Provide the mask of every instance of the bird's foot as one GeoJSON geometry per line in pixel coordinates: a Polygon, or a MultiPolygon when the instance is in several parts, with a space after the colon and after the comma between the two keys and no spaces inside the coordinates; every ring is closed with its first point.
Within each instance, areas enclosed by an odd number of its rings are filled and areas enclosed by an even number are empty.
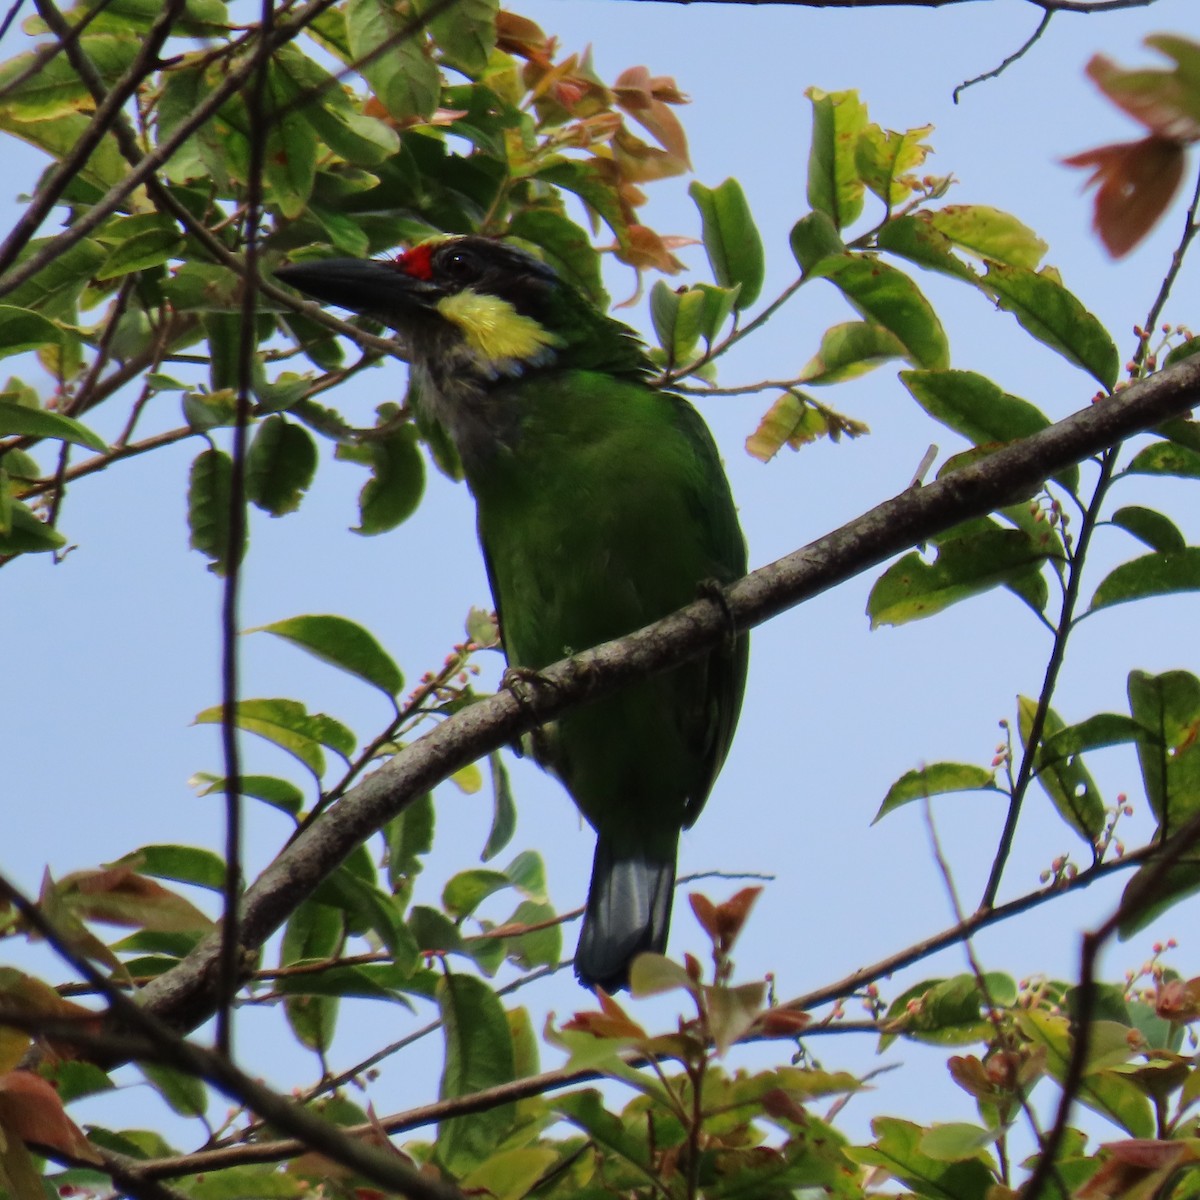
{"type": "Polygon", "coordinates": [[[739,636],[735,619],[724,590],[724,586],[714,579],[700,581],[697,589],[699,598],[708,599],[718,606],[721,613],[725,629],[723,648],[727,654],[733,654],[739,636]]]}
{"type": "MultiPolygon", "coordinates": [[[[509,665],[502,675],[500,686],[510,692],[518,705],[527,715],[536,716],[536,697],[539,689],[553,690],[555,685],[538,671],[531,668],[509,665]]],[[[546,733],[538,724],[526,735],[511,746],[518,755],[523,755],[528,749],[539,761],[544,755],[543,739],[546,733]]]]}

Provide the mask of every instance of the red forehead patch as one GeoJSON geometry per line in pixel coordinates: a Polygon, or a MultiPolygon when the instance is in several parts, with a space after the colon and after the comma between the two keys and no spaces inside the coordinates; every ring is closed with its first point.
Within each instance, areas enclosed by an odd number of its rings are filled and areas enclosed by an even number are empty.
{"type": "Polygon", "coordinates": [[[402,272],[412,277],[427,281],[432,279],[433,270],[431,261],[434,245],[429,243],[423,243],[405,252],[396,260],[394,265],[402,272]]]}

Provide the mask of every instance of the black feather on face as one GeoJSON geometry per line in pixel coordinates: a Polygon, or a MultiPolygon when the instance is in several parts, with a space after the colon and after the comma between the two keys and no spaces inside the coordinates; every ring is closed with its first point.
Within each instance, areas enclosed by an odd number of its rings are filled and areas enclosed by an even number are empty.
{"type": "Polygon", "coordinates": [[[474,235],[420,244],[397,258],[391,266],[409,278],[431,284],[439,298],[468,290],[501,298],[509,302],[520,313],[542,320],[547,308],[561,288],[561,281],[553,269],[524,251],[497,241],[474,235]]]}

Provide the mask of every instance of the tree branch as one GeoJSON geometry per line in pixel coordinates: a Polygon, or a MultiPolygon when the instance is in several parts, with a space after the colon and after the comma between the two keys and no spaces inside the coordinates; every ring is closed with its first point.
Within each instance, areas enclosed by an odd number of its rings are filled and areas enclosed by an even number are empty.
{"type": "MultiPolygon", "coordinates": [[[[1032,436],[925,487],[910,489],[800,550],[754,572],[726,590],[723,601],[703,599],[645,629],[548,667],[520,701],[507,689],[451,717],[357,784],[342,800],[286,847],[246,892],[242,909],[243,945],[249,952],[258,948],[312,890],[337,867],[351,850],[376,832],[408,804],[462,766],[570,709],[689,659],[727,636],[730,616],[739,629],[749,629],[944,530],[1038,489],[1049,475],[1200,404],[1200,358],[1193,358],[1125,389],[1032,436]]],[[[191,1028],[213,1013],[217,937],[202,942],[183,962],[151,983],[141,995],[146,1008],[178,1028],[191,1028]]]]}

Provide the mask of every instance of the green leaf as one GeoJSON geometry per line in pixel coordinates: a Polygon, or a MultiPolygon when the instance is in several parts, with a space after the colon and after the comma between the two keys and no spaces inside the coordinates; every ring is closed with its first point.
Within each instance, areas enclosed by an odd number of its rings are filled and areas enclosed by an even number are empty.
{"type": "MultiPolygon", "coordinates": [[[[240,778],[240,790],[241,794],[261,801],[295,817],[303,808],[305,794],[296,785],[285,779],[263,775],[245,775],[240,778]]],[[[197,795],[222,794],[227,791],[227,779],[198,771],[188,783],[197,787],[197,795]]]]}
{"type": "Polygon", "coordinates": [[[488,757],[491,776],[493,797],[493,817],[487,840],[480,859],[486,863],[508,845],[515,831],[517,814],[507,770],[498,751],[492,751],[488,757]]]}
{"type": "Polygon", "coordinates": [[[838,229],[846,228],[861,214],[865,187],[857,166],[857,148],[860,135],[867,125],[867,109],[853,90],[829,93],[811,86],[805,93],[811,102],[813,112],[811,148],[808,161],[807,188],[808,203],[814,210],[825,213],[838,229]]]}
{"type": "MultiPolygon", "coordinates": [[[[1051,422],[1042,412],[1029,402],[1005,392],[989,379],[974,372],[959,370],[919,371],[901,371],[900,379],[921,407],[932,417],[980,447],[1003,445],[1032,435],[1048,427],[1051,422]]],[[[1072,466],[1055,477],[1073,493],[1077,488],[1079,480],[1078,467],[1072,466]]]]}
{"type": "Polygon", "coordinates": [[[1200,590],[1200,547],[1187,547],[1181,550],[1151,553],[1120,565],[1100,582],[1091,600],[1089,611],[1095,611],[1109,606],[1143,598],[1180,592],[1200,590]]]}
{"type": "MultiPolygon", "coordinates": [[[[494,992],[480,978],[452,973],[438,980],[436,995],[445,1035],[445,1060],[438,1098],[451,1099],[511,1081],[514,1075],[513,1044],[504,1011],[494,992]]],[[[436,1153],[438,1161],[455,1176],[466,1173],[490,1157],[514,1122],[514,1106],[507,1105],[444,1121],[439,1126],[436,1153]]]]}
{"type": "Polygon", "coordinates": [[[852,251],[822,259],[816,267],[816,273],[827,279],[840,289],[847,300],[866,320],[890,332],[904,347],[905,357],[922,367],[938,369],[948,367],[949,347],[944,331],[932,307],[909,276],[876,258],[852,251]]]}
{"type": "Polygon", "coordinates": [[[1022,222],[1010,214],[986,205],[949,205],[928,214],[929,224],[949,240],[983,259],[1034,271],[1047,251],[1048,245],[1022,222]]]}
{"type": "Polygon", "coordinates": [[[1116,511],[1111,518],[1112,523],[1122,528],[1156,551],[1168,553],[1183,550],[1186,544],[1183,534],[1170,519],[1157,511],[1137,506],[1126,506],[1116,511]]]}
{"type": "Polygon", "coordinates": [[[500,1150],[491,1155],[458,1183],[464,1195],[484,1196],[498,1200],[519,1200],[532,1195],[543,1178],[552,1176],[561,1156],[558,1148],[530,1146],[523,1148],[500,1150]]]}
{"type": "MultiPolygon", "coordinates": [[[[339,909],[317,902],[311,898],[301,903],[285,925],[280,951],[280,966],[293,966],[300,963],[322,963],[331,960],[341,947],[345,934],[343,914],[339,909]]],[[[286,995],[284,1001],[285,1015],[293,1032],[301,1044],[317,1052],[323,1052],[329,1048],[335,1031],[339,1005],[338,997],[303,993],[286,995]]]]}
{"type": "MultiPolygon", "coordinates": [[[[41,438],[49,438],[80,445],[100,453],[106,452],[108,448],[105,442],[83,424],[71,417],[39,408],[33,408],[6,400],[0,400],[0,436],[14,435],[41,438]]],[[[36,314],[28,314],[40,320],[36,314]]]]}
{"type": "Polygon", "coordinates": [[[1189,672],[1177,670],[1155,675],[1140,671],[1131,672],[1127,681],[1131,715],[1146,734],[1138,740],[1138,754],[1146,796],[1164,837],[1176,833],[1200,808],[1200,742],[1196,739],[1200,724],[1200,681],[1189,672]]]}
{"type": "Polygon", "coordinates": [[[314,97],[300,107],[300,114],[312,127],[324,145],[351,164],[369,168],[384,162],[398,153],[400,146],[398,133],[383,121],[357,112],[342,87],[320,65],[292,45],[275,48],[272,58],[275,69],[291,78],[295,95],[314,97]]]}
{"type": "Polygon", "coordinates": [[[447,912],[458,921],[472,914],[481,902],[493,894],[512,885],[507,875],[497,871],[480,868],[476,868],[460,872],[452,877],[443,888],[442,903],[447,912]]]}
{"type": "Polygon", "coordinates": [[[402,122],[432,116],[440,97],[440,79],[437,64],[426,52],[427,36],[417,30],[386,0],[348,0],[345,12],[350,53],[354,61],[359,62],[386,44],[386,49],[360,68],[375,95],[392,118],[402,122]]]}
{"type": "Polygon", "coordinates": [[[404,424],[384,438],[352,446],[340,443],[335,453],[337,458],[368,464],[372,469],[372,476],[359,495],[360,523],[353,531],[366,536],[389,531],[407,519],[416,509],[424,490],[424,465],[418,446],[418,433],[412,424],[404,424]]]}
{"type": "Polygon", "coordinates": [[[137,1065],[148,1081],[163,1098],[174,1112],[185,1117],[196,1118],[203,1117],[207,1111],[209,1098],[207,1088],[202,1080],[168,1066],[143,1062],[137,1065]]]}
{"type": "Polygon", "coordinates": [[[508,227],[508,236],[527,242],[542,252],[543,256],[559,275],[590,297],[596,305],[607,309],[609,302],[602,278],[599,253],[594,249],[586,231],[562,213],[545,208],[522,209],[514,215],[508,227]]]}
{"type": "Polygon", "coordinates": [[[26,505],[13,501],[9,515],[9,532],[0,532],[0,555],[57,551],[66,545],[66,538],[32,512],[26,505]]]}
{"type": "Polygon", "coordinates": [[[431,794],[425,793],[414,800],[386,826],[388,853],[388,876],[393,888],[398,890],[408,884],[423,868],[423,858],[432,849],[435,823],[435,811],[431,794]]]}
{"type": "Polygon", "coordinates": [[[317,467],[317,451],[312,436],[301,426],[274,414],[260,423],[249,448],[246,461],[246,497],[258,507],[276,517],[295,510],[299,505],[301,497],[311,484],[317,467]]]}
{"type": "Polygon", "coordinates": [[[882,227],[876,237],[876,244],[881,249],[910,261],[924,268],[978,285],[980,280],[975,270],[953,253],[953,242],[932,226],[929,213],[918,213],[892,219],[882,227]]]}
{"type": "Polygon", "coordinates": [[[991,1158],[983,1152],[1004,1133],[1002,1129],[989,1129],[963,1122],[933,1124],[920,1139],[918,1146],[920,1151],[931,1158],[945,1162],[960,1162],[976,1158],[990,1166],[991,1158]]]}
{"type": "Polygon", "coordinates": [[[531,899],[543,903],[548,899],[545,865],[541,856],[536,851],[526,850],[517,855],[503,872],[515,887],[531,899]]]}
{"type": "Polygon", "coordinates": [[[380,689],[391,697],[399,693],[404,685],[402,673],[392,659],[369,632],[356,623],[338,615],[303,615],[258,627],[247,632],[268,632],[291,642],[316,657],[380,689]]]}
{"type": "MultiPolygon", "coordinates": [[[[1062,819],[1089,845],[1094,846],[1104,828],[1106,815],[1102,798],[1093,779],[1080,758],[1071,753],[1064,758],[1059,750],[1052,755],[1045,754],[1044,742],[1037,750],[1035,761],[1038,779],[1062,819]]],[[[1036,700],[1026,697],[1018,697],[1019,728],[1022,744],[1028,748],[1032,724],[1038,705],[1036,700]]],[[[1064,721],[1050,708],[1044,721],[1043,738],[1051,738],[1065,729],[1064,721]]]]}
{"type": "MultiPolygon", "coordinates": [[[[1114,1122],[1134,1137],[1147,1138],[1154,1136],[1154,1121],[1149,1100],[1132,1081],[1110,1071],[1100,1070],[1086,1075],[1079,1089],[1078,1098],[1083,1104],[1114,1122]]],[[[1037,1010],[1029,1010],[1015,1015],[1018,1027],[1035,1045],[1045,1047],[1047,1071],[1060,1083],[1064,1080],[1071,1054],[1072,1040],[1070,1023],[1066,1017],[1037,1010]]],[[[1126,1057],[1133,1053],[1126,1038],[1126,1057]]]]}
{"type": "Polygon", "coordinates": [[[505,939],[505,951],[507,958],[516,963],[524,970],[531,970],[539,966],[553,966],[558,964],[562,956],[562,929],[560,923],[545,924],[554,920],[558,915],[550,904],[526,899],[522,901],[504,925],[526,926],[545,925],[526,933],[514,935],[505,939]]]}
{"type": "Polygon", "coordinates": [[[436,44],[448,64],[472,78],[479,78],[487,70],[489,57],[495,47],[497,38],[496,16],[499,5],[498,0],[459,0],[451,9],[443,10],[430,18],[429,26],[436,44]]]}
{"type": "Polygon", "coordinates": [[[891,786],[872,823],[876,822],[892,811],[910,802],[942,794],[970,791],[1002,791],[996,786],[993,771],[970,764],[940,762],[907,772],[891,786]]]}
{"type": "Polygon", "coordinates": [[[844,1151],[854,1162],[879,1168],[920,1195],[935,1200],[984,1200],[997,1183],[994,1173],[977,1158],[947,1163],[922,1152],[921,1143],[926,1131],[918,1124],[889,1117],[880,1117],[872,1120],[872,1129],[877,1139],[874,1145],[865,1147],[846,1146],[844,1151]]]}
{"type": "MultiPolygon", "coordinates": [[[[64,341],[64,331],[46,316],[32,310],[8,304],[0,304],[0,358],[48,346],[58,346],[64,341]]],[[[66,417],[58,417],[63,422],[72,420],[66,417]]],[[[48,434],[62,438],[61,434],[48,434]]],[[[8,432],[23,432],[18,429],[8,432]]],[[[58,416],[48,412],[47,416],[58,416]]],[[[35,413],[40,410],[27,410],[35,413]]],[[[64,440],[79,440],[72,438],[64,440]]]]}
{"type": "Polygon", "coordinates": [[[372,931],[392,955],[395,965],[410,976],[419,963],[419,948],[415,934],[402,917],[400,905],[395,897],[381,890],[375,883],[375,868],[361,843],[356,858],[353,854],[312,893],[315,900],[341,909],[346,915],[348,933],[357,937],[372,931]]]}
{"type": "Polygon", "coordinates": [[[886,571],[871,589],[867,610],[873,629],[886,624],[895,625],[930,616],[953,604],[994,587],[1017,579],[1034,565],[1044,561],[1045,555],[1021,530],[987,529],[981,532],[948,541],[939,546],[935,562],[927,563],[917,551],[906,554],[886,571]]]}
{"type": "Polygon", "coordinates": [[[234,551],[230,545],[230,495],[232,476],[232,459],[225,452],[210,448],[202,452],[193,461],[189,476],[188,497],[188,519],[191,546],[210,559],[209,570],[224,577],[235,557],[239,562],[245,554],[247,537],[244,529],[241,545],[234,551]]]}
{"type": "Polygon", "coordinates": [[[678,293],[662,280],[658,280],[651,289],[650,302],[651,317],[659,342],[666,354],[669,367],[685,364],[692,359],[703,330],[707,298],[698,290],[692,288],[678,293]]]}
{"type": "Polygon", "coordinates": [[[789,241],[793,254],[806,277],[814,272],[826,259],[835,258],[845,253],[845,246],[835,226],[828,216],[822,212],[813,212],[798,220],[790,232],[789,241]]]}
{"type": "Polygon", "coordinates": [[[143,846],[121,857],[115,865],[127,866],[142,875],[171,880],[204,888],[219,894],[224,891],[226,871],[224,858],[214,852],[199,847],[167,844],[143,846]]]}
{"type": "Polygon", "coordinates": [[[555,1097],[551,1102],[552,1108],[560,1113],[564,1118],[584,1131],[592,1141],[606,1150],[637,1167],[650,1178],[655,1179],[645,1136],[641,1129],[627,1128],[619,1118],[605,1109],[600,1093],[593,1088],[555,1097]]]}
{"type": "Polygon", "coordinates": [[[765,275],[765,262],[761,238],[755,225],[742,188],[735,179],[729,178],[712,190],[694,180],[689,187],[689,193],[701,215],[703,240],[716,283],[724,288],[740,287],[733,306],[740,311],[752,305],[760,294],[765,275]]]}
{"type": "Polygon", "coordinates": [[[891,209],[909,196],[914,189],[906,174],[923,164],[932,148],[921,140],[933,132],[933,126],[929,125],[911,129],[903,133],[883,129],[871,122],[859,134],[855,150],[857,171],[864,184],[891,209]]]}
{"type": "Polygon", "coordinates": [[[1184,445],[1173,442],[1159,442],[1144,448],[1136,454],[1122,474],[1168,475],[1184,478],[1200,478],[1200,453],[1184,445]]]}
{"type": "MultiPolygon", "coordinates": [[[[319,747],[327,746],[346,759],[354,751],[355,736],[342,724],[324,714],[310,714],[302,703],[290,699],[276,698],[272,699],[250,699],[239,701],[235,710],[235,722],[238,728],[257,734],[294,756],[319,778],[324,773],[324,757],[319,747]]],[[[196,723],[220,724],[222,719],[222,706],[214,706],[196,715],[196,723]]]]}
{"type": "Polygon", "coordinates": [[[134,234],[116,245],[96,271],[95,278],[99,280],[111,279],[160,265],[182,255],[186,243],[181,234],[173,228],[150,228],[134,234]]]}
{"type": "Polygon", "coordinates": [[[995,294],[1001,307],[1013,313],[1023,328],[1033,336],[1090,374],[1108,390],[1115,385],[1120,367],[1120,356],[1110,336],[1096,317],[1050,273],[1037,273],[1025,268],[990,261],[981,287],[995,294]]]}
{"type": "Polygon", "coordinates": [[[1131,718],[1122,714],[1102,713],[1092,716],[1074,725],[1061,727],[1052,733],[1044,732],[1040,760],[1047,764],[1082,753],[1088,750],[1123,744],[1137,743],[1147,736],[1147,731],[1131,718]]]}
{"type": "Polygon", "coordinates": [[[1118,927],[1120,939],[1127,940],[1141,932],[1182,901],[1200,891],[1200,863],[1193,857],[1178,862],[1166,868],[1159,862],[1152,859],[1140,866],[1129,881],[1122,895],[1121,908],[1124,915],[1118,927]]]}
{"type": "Polygon", "coordinates": [[[832,327],[823,334],[819,351],[802,369],[798,378],[799,383],[825,386],[861,376],[888,360],[907,355],[905,348],[896,337],[885,329],[869,322],[846,322],[832,327]]]}

